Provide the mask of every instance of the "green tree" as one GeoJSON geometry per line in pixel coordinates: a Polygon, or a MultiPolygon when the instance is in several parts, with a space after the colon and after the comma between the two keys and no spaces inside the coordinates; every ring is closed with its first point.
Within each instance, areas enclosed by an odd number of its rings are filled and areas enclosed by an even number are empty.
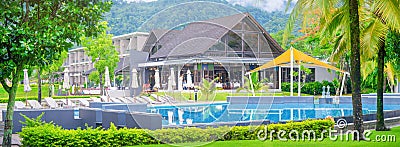
{"type": "Polygon", "coordinates": [[[219,78],[215,78],[215,79],[209,82],[207,79],[203,79],[201,84],[200,86],[196,86],[196,88],[200,90],[201,94],[206,97],[206,101],[208,101],[209,97],[214,94],[217,89],[218,88],[214,85],[215,81],[219,80],[219,78]]]}
{"type": "Polygon", "coordinates": [[[362,114],[361,91],[360,54],[360,34],[359,11],[359,1],[357,0],[299,0],[296,4],[291,13],[283,36],[283,45],[286,41],[288,36],[292,31],[294,23],[299,16],[307,17],[311,17],[314,15],[320,16],[318,21],[321,28],[321,42],[326,42],[334,37],[334,55],[337,54],[343,55],[348,49],[351,49],[351,54],[350,58],[351,64],[351,69],[350,73],[351,77],[352,91],[353,117],[355,129],[359,131],[359,136],[355,136],[353,137],[363,139],[362,114]],[[316,14],[310,12],[315,10],[316,14]]]}
{"type": "Polygon", "coordinates": [[[110,9],[111,2],[103,1],[82,0],[78,2],[74,1],[64,1],[42,0],[31,1],[19,0],[13,1],[4,1],[0,3],[0,33],[1,34],[0,41],[0,81],[3,87],[9,96],[7,108],[6,116],[3,116],[5,122],[3,142],[3,146],[11,146],[11,139],[13,124],[13,110],[15,102],[15,98],[18,85],[22,78],[23,69],[30,69],[34,66],[38,65],[49,64],[55,59],[59,58],[61,52],[66,50],[72,46],[74,42],[79,43],[79,37],[83,34],[88,36],[95,35],[101,28],[96,25],[98,21],[102,19],[102,14],[110,9]],[[12,82],[9,86],[6,82],[6,79],[12,82]]]}
{"type": "Polygon", "coordinates": [[[245,80],[244,86],[237,89],[236,88],[236,92],[240,92],[240,91],[245,89],[247,92],[251,93],[260,91],[265,90],[263,91],[268,91],[268,85],[264,84],[268,81],[267,79],[259,80],[259,76],[258,72],[254,72],[250,74],[251,80],[246,76],[245,77],[244,76],[245,80]]]}
{"type": "MultiPolygon", "coordinates": [[[[119,62],[118,52],[116,51],[115,47],[112,42],[112,35],[106,33],[106,29],[97,36],[97,38],[86,37],[82,37],[82,44],[88,56],[92,57],[92,62],[94,63],[94,67],[95,67],[98,74],[100,89],[100,93],[102,96],[104,92],[103,87],[103,80],[106,66],[109,68],[110,76],[114,76],[113,72],[116,67],[117,67],[117,63],[119,62]]],[[[102,22],[101,26],[107,27],[107,23],[106,22],[102,22]]]]}

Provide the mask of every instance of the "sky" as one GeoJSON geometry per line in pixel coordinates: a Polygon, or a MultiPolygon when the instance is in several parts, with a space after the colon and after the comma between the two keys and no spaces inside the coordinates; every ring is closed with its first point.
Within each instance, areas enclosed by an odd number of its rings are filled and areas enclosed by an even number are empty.
{"type": "MultiPolygon", "coordinates": [[[[288,0],[225,0],[232,4],[236,4],[244,6],[251,6],[259,8],[264,10],[268,12],[281,11],[285,11],[286,4],[288,0]]],[[[134,2],[147,2],[158,1],[156,0],[127,0],[125,1],[134,2]]],[[[297,0],[292,0],[293,2],[297,2],[297,0]]]]}

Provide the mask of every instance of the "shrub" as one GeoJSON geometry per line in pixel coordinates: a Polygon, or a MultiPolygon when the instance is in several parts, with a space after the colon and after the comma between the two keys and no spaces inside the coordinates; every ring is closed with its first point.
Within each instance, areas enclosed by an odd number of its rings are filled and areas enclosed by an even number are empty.
{"type": "MultiPolygon", "coordinates": [[[[304,130],[314,130],[317,137],[321,136],[321,131],[331,129],[334,124],[334,122],[330,120],[306,120],[302,122],[289,122],[285,124],[271,124],[267,126],[236,126],[232,127],[222,126],[215,128],[208,128],[204,129],[196,128],[161,129],[157,130],[135,129],[122,128],[118,130],[111,122],[111,127],[107,130],[100,128],[94,129],[90,127],[86,129],[67,130],[55,125],[51,123],[45,123],[41,125],[32,125],[24,127],[19,134],[22,139],[22,144],[25,146],[102,146],[127,146],[138,145],[155,144],[168,143],[172,144],[181,143],[206,142],[214,141],[237,140],[253,140],[258,139],[258,132],[267,128],[270,133],[273,129],[276,132],[283,130],[287,132],[294,130],[301,132],[304,130]]],[[[41,121],[36,119],[32,119],[29,121],[41,121]]],[[[272,138],[276,139],[276,133],[272,137],[272,138]]],[[[268,133],[267,134],[269,140],[270,134],[268,133]]],[[[288,137],[288,133],[284,137],[288,137]]]]}
{"type": "MultiPolygon", "coordinates": [[[[335,91],[337,87],[335,85],[337,84],[334,82],[329,82],[324,80],[322,83],[318,81],[313,82],[309,82],[305,83],[301,90],[302,93],[313,95],[321,95],[322,93],[322,88],[323,86],[327,87],[329,84],[330,88],[330,95],[335,95],[336,91],[335,91]]],[[[290,83],[288,82],[283,82],[282,85],[282,91],[290,92],[290,83]]],[[[294,92],[297,92],[298,86],[297,82],[295,82],[293,88],[294,86],[294,92]]],[[[325,90],[327,90],[326,87],[325,90]]]]}

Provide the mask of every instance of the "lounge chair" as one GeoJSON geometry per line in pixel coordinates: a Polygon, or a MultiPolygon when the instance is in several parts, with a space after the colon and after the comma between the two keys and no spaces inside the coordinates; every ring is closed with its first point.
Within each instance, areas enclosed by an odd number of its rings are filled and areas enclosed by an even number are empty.
{"type": "Polygon", "coordinates": [[[26,107],[25,103],[21,102],[23,101],[15,101],[15,105],[14,108],[19,109],[27,108],[26,107]]]}
{"type": "Polygon", "coordinates": [[[60,102],[61,100],[64,106],[70,106],[74,107],[77,105],[74,103],[69,99],[67,100],[65,99],[61,99],[60,102]],[[68,102],[68,103],[67,104],[67,102],[68,102]]]}
{"type": "Polygon", "coordinates": [[[139,97],[134,97],[134,101],[137,103],[147,103],[145,100],[139,97]]]}
{"type": "Polygon", "coordinates": [[[109,102],[109,98],[106,96],[100,96],[101,101],[104,102],[109,102]]]}
{"type": "Polygon", "coordinates": [[[148,97],[144,96],[141,96],[141,98],[142,98],[147,102],[150,104],[163,104],[163,102],[158,102],[153,100],[148,97]]]}
{"type": "Polygon", "coordinates": [[[112,97],[110,97],[111,102],[122,103],[122,101],[116,98],[112,97]]]}
{"type": "Polygon", "coordinates": [[[56,101],[52,98],[50,97],[48,97],[44,99],[47,104],[51,109],[58,108],[59,106],[56,101]]]}
{"type": "Polygon", "coordinates": [[[44,107],[36,100],[27,100],[27,103],[32,107],[30,108],[37,109],[41,109],[44,107]]]}
{"type": "Polygon", "coordinates": [[[89,103],[90,104],[86,99],[78,99],[78,102],[82,105],[86,107],[89,107],[89,103]]]}
{"type": "Polygon", "coordinates": [[[134,103],[131,99],[133,98],[126,97],[128,98],[121,97],[117,97],[117,100],[118,98],[121,102],[126,103],[134,103]]]}
{"type": "Polygon", "coordinates": [[[94,102],[101,102],[101,99],[99,98],[93,97],[89,98],[94,102]]]}

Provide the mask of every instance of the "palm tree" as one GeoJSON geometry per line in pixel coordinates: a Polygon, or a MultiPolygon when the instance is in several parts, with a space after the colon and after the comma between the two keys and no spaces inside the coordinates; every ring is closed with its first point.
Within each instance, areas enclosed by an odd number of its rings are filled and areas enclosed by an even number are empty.
{"type": "Polygon", "coordinates": [[[267,79],[262,79],[264,80],[259,81],[259,76],[258,72],[254,72],[250,74],[251,80],[251,82],[249,78],[245,76],[245,82],[244,86],[236,89],[236,92],[240,92],[240,91],[245,89],[247,92],[252,93],[256,91],[262,91],[260,90],[268,91],[268,86],[263,83],[267,82],[267,79]]]}
{"type": "Polygon", "coordinates": [[[377,118],[376,129],[377,131],[384,130],[388,130],[384,124],[383,101],[384,85],[386,85],[385,75],[385,71],[389,73],[389,78],[393,79],[392,81],[394,84],[394,77],[392,73],[393,71],[390,63],[386,63],[387,67],[385,70],[385,58],[386,54],[385,47],[386,37],[391,30],[398,31],[400,30],[400,17],[399,0],[375,0],[373,1],[366,1],[367,8],[366,6],[365,14],[362,18],[365,25],[362,25],[362,34],[363,38],[361,42],[362,48],[370,52],[365,54],[367,59],[365,60],[376,58],[378,72],[377,75],[377,118]],[[377,52],[377,56],[372,56],[377,52]]]}
{"type": "Polygon", "coordinates": [[[201,85],[196,87],[196,88],[200,90],[201,94],[206,97],[206,101],[208,101],[209,97],[214,94],[217,89],[217,87],[213,84],[220,78],[215,78],[215,79],[209,82],[207,79],[203,79],[201,85]]]}
{"type": "Polygon", "coordinates": [[[360,43],[359,10],[359,0],[299,0],[296,4],[290,15],[284,34],[283,44],[284,44],[288,35],[292,31],[293,25],[299,15],[301,15],[305,18],[316,14],[310,14],[311,11],[316,11],[318,16],[322,33],[321,34],[322,42],[335,38],[335,46],[337,52],[333,54],[344,54],[347,48],[351,48],[351,55],[350,57],[351,65],[352,98],[354,127],[359,133],[359,135],[353,137],[356,138],[363,139],[362,115],[361,91],[360,54],[360,43]]]}
{"type": "MultiPolygon", "coordinates": [[[[315,1],[305,0],[297,2],[302,5],[294,8],[293,16],[301,14],[303,11],[316,10],[320,10],[321,14],[320,24],[321,30],[322,43],[334,39],[334,51],[330,59],[332,61],[337,61],[343,59],[343,57],[349,50],[351,47],[351,75],[353,91],[353,109],[355,110],[354,106],[360,107],[356,110],[361,110],[360,92],[360,84],[356,81],[360,81],[360,60],[366,62],[375,58],[376,58],[378,65],[378,75],[377,77],[379,82],[377,88],[377,116],[378,120],[376,130],[385,130],[383,116],[383,90],[385,46],[385,38],[390,29],[391,30],[399,31],[400,21],[399,0],[365,0],[361,1],[361,7],[355,6],[358,1],[345,1],[339,0],[331,1],[319,0],[315,1]],[[361,19],[361,25],[354,26],[358,21],[354,19],[361,19]],[[358,41],[352,36],[361,37],[358,41]],[[362,50],[357,50],[360,44],[362,50]],[[356,13],[360,12],[360,15],[356,17],[356,13]],[[357,27],[361,31],[354,31],[357,27]],[[355,106],[355,102],[360,104],[355,106]],[[360,57],[360,51],[363,56],[360,57]],[[375,56],[377,52],[379,54],[375,56]]],[[[291,23],[293,23],[296,17],[294,17],[289,20],[287,32],[290,32],[291,23]]]]}

